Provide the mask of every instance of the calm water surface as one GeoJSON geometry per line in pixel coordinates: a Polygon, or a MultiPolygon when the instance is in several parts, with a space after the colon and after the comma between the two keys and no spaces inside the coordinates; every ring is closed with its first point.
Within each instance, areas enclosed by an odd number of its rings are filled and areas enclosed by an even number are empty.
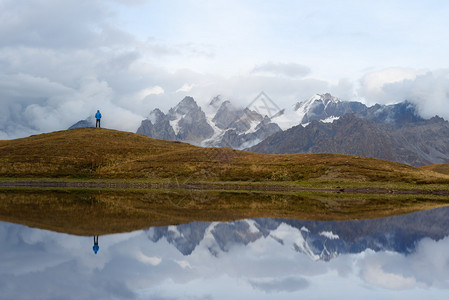
{"type": "Polygon", "coordinates": [[[340,222],[315,222],[275,219],[244,220],[226,223],[192,223],[178,226],[160,227],[130,233],[91,237],[72,236],[8,223],[0,223],[0,299],[372,299],[446,299],[449,294],[449,207],[385,219],[340,222]]]}

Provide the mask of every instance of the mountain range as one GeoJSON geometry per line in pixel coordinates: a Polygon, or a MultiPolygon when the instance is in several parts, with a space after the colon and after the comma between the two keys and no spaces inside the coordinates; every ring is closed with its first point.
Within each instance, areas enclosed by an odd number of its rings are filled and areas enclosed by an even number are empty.
{"type": "MultiPolygon", "coordinates": [[[[278,110],[275,114],[264,114],[257,109],[258,105],[251,105],[245,108],[234,106],[231,101],[215,96],[203,110],[192,97],[186,97],[166,113],[157,108],[150,112],[147,118],[142,121],[137,133],[156,139],[180,141],[207,147],[225,147],[269,154],[300,153],[337,153],[379,158],[418,166],[449,163],[449,123],[436,116],[430,119],[421,118],[415,105],[407,101],[391,105],[376,105],[369,107],[358,101],[343,101],[329,94],[314,96],[304,101],[296,103],[289,109],[278,110]]],[[[94,127],[94,120],[90,118],[74,124],[70,129],[81,127],[94,127]]]]}
{"type": "Polygon", "coordinates": [[[311,117],[307,117],[311,122],[306,125],[300,124],[282,132],[276,133],[258,144],[248,149],[250,151],[269,154],[302,153],[336,153],[378,158],[407,164],[415,166],[422,166],[432,164],[449,164],[449,123],[441,118],[436,116],[427,120],[420,117],[416,112],[415,106],[407,101],[398,104],[385,106],[377,105],[348,113],[329,123],[325,123],[315,118],[317,114],[307,112],[311,117]]]}
{"type": "Polygon", "coordinates": [[[272,239],[282,245],[300,253],[307,255],[310,259],[328,261],[343,254],[359,253],[369,249],[376,251],[392,251],[405,254],[413,253],[418,241],[424,238],[438,240],[443,238],[449,234],[447,215],[449,208],[446,207],[405,215],[379,219],[346,221],[310,221],[264,218],[243,220],[225,223],[219,223],[195,222],[177,226],[147,228],[146,233],[149,239],[154,242],[164,239],[184,255],[188,256],[199,247],[206,247],[211,255],[218,256],[236,246],[247,245],[261,239],[272,239]]]}
{"type": "Polygon", "coordinates": [[[136,132],[153,138],[188,142],[196,145],[218,147],[225,147],[241,149],[254,145],[275,133],[281,131],[281,128],[268,117],[247,108],[238,108],[232,105],[230,101],[223,101],[218,95],[208,105],[207,110],[213,112],[207,115],[197,104],[192,97],[186,97],[166,114],[157,109],[152,111],[147,119],[142,121],[141,125],[136,132]]]}

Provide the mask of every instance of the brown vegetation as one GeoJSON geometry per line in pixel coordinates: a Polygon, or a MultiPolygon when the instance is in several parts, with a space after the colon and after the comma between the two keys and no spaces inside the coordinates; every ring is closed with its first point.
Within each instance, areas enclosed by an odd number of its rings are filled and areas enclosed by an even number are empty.
{"type": "Polygon", "coordinates": [[[222,148],[202,148],[183,143],[157,140],[136,134],[104,129],[83,128],[38,135],[10,141],[0,141],[0,178],[96,178],[143,179],[152,181],[211,182],[228,181],[249,182],[331,182],[335,181],[407,183],[438,183],[442,184],[449,183],[449,176],[431,171],[393,162],[361,157],[332,154],[314,154],[268,155],[222,148]]]}
{"type": "Polygon", "coordinates": [[[429,171],[431,171],[447,175],[449,175],[449,164],[433,164],[435,165],[430,165],[421,167],[421,169],[429,171]]]}

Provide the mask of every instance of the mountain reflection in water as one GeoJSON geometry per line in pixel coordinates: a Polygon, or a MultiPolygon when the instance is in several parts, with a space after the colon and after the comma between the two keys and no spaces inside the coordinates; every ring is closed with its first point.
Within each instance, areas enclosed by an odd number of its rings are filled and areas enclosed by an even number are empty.
{"type": "Polygon", "coordinates": [[[383,219],[335,222],[320,222],[273,219],[268,218],[221,223],[197,222],[178,226],[158,227],[130,233],[94,237],[94,252],[92,246],[92,237],[73,236],[6,223],[0,223],[0,299],[140,299],[254,299],[297,299],[301,297],[308,299],[345,298],[350,299],[419,299],[426,297],[443,300],[449,289],[449,207],[383,219]],[[95,245],[101,245],[101,251],[95,253],[95,245]]]}

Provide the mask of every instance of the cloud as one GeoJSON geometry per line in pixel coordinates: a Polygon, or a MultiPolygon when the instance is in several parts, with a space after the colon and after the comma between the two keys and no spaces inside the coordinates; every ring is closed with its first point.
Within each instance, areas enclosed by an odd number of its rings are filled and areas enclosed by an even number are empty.
{"type": "Polygon", "coordinates": [[[358,92],[360,96],[364,97],[369,103],[384,103],[401,102],[407,100],[415,104],[421,116],[425,118],[430,118],[437,115],[449,121],[449,112],[447,108],[449,105],[449,69],[444,69],[424,72],[410,69],[396,68],[394,69],[388,69],[370,73],[363,77],[361,82],[361,86],[358,92]]]}
{"type": "Polygon", "coordinates": [[[311,72],[310,68],[306,66],[294,63],[277,63],[269,62],[264,64],[256,66],[252,71],[252,73],[259,74],[265,74],[277,76],[277,75],[281,75],[289,77],[303,77],[309,75],[311,72]]]}
{"type": "Polygon", "coordinates": [[[193,87],[193,86],[191,83],[190,85],[186,83],[187,84],[185,84],[180,88],[175,92],[189,92],[193,87]]]}
{"type": "Polygon", "coordinates": [[[401,68],[390,68],[382,70],[368,73],[369,74],[364,75],[360,81],[360,86],[358,94],[366,99],[370,103],[388,104],[392,102],[399,102],[404,100],[396,97],[401,97],[401,95],[393,95],[385,90],[385,86],[393,84],[402,82],[405,80],[411,80],[415,79],[417,75],[415,71],[411,69],[401,68]]]}
{"type": "Polygon", "coordinates": [[[309,287],[308,281],[303,278],[288,277],[288,278],[281,279],[259,280],[255,281],[251,279],[249,282],[253,288],[261,290],[267,293],[294,292],[305,289],[309,287]]]}
{"type": "Polygon", "coordinates": [[[82,49],[89,48],[93,46],[111,46],[133,41],[132,36],[116,27],[113,22],[109,21],[112,15],[111,10],[99,0],[88,1],[84,0],[79,1],[69,0],[64,2],[53,0],[34,2],[20,2],[8,0],[2,2],[0,12],[0,46],[7,47],[15,46],[48,48],[67,49],[73,48],[82,49]]]}
{"type": "MultiPolygon", "coordinates": [[[[376,255],[375,259],[369,260],[368,258],[364,263],[362,269],[361,276],[365,281],[371,285],[377,286],[388,289],[396,290],[411,289],[418,286],[416,279],[412,277],[407,277],[400,274],[385,271],[380,264],[376,260],[382,255],[376,255]]],[[[392,255],[397,256],[399,260],[401,256],[392,254],[392,255]]]]}
{"type": "Polygon", "coordinates": [[[372,251],[367,251],[362,259],[357,262],[360,268],[360,275],[363,280],[369,284],[387,289],[396,290],[402,290],[413,289],[418,287],[428,289],[432,288],[445,289],[449,289],[449,275],[448,268],[449,255],[447,251],[449,247],[449,238],[447,237],[439,241],[434,241],[429,238],[425,238],[418,242],[415,251],[411,254],[407,256],[398,253],[386,252],[382,252],[376,253],[372,251]]]}
{"type": "MultiPolygon", "coordinates": [[[[224,1],[205,4],[192,2],[174,7],[152,1],[136,0],[131,2],[120,0],[68,0],[64,2],[53,0],[35,2],[4,0],[0,4],[0,139],[10,139],[50,131],[64,129],[100,109],[104,112],[104,127],[135,132],[141,121],[156,107],[166,111],[186,96],[193,96],[203,107],[218,94],[244,108],[263,90],[279,107],[287,109],[317,93],[329,92],[345,100],[364,98],[369,104],[399,102],[407,99],[417,104],[421,114],[427,118],[436,114],[448,119],[447,75],[444,70],[423,72],[408,68],[391,68],[366,74],[360,82],[360,89],[354,92],[354,79],[327,79],[327,74],[346,74],[345,66],[325,57],[331,47],[314,47],[313,36],[324,28],[314,28],[314,35],[304,25],[310,22],[322,23],[320,18],[306,18],[311,13],[322,15],[314,8],[305,8],[300,22],[284,17],[286,5],[226,2],[226,10],[221,9],[224,1]],[[301,28],[300,32],[305,44],[286,45],[281,41],[290,40],[284,24],[291,28],[301,28]],[[281,50],[291,54],[279,56],[284,62],[270,61],[281,50]],[[318,72],[325,75],[320,78],[312,78],[318,72]],[[273,47],[264,47],[268,39],[273,47]],[[298,63],[298,56],[308,65],[298,63]]],[[[325,9],[326,24],[330,25],[334,11],[325,9]]]]}
{"type": "Polygon", "coordinates": [[[166,86],[170,83],[179,87],[185,78],[176,79],[154,67],[142,69],[142,60],[149,54],[157,55],[152,41],[140,43],[131,35],[115,27],[117,20],[111,7],[104,1],[70,1],[63,2],[50,0],[36,3],[32,2],[2,1],[0,5],[0,105],[2,112],[0,116],[0,139],[10,139],[49,131],[65,129],[76,122],[93,114],[98,108],[104,112],[106,127],[134,132],[142,120],[157,104],[143,100],[147,95],[160,94],[165,91],[158,82],[166,86]]]}
{"type": "MultiPolygon", "coordinates": [[[[134,1],[129,5],[123,1],[84,0],[80,1],[70,0],[63,3],[53,0],[36,3],[6,0],[0,3],[0,104],[2,111],[0,118],[0,139],[10,139],[49,131],[65,129],[76,122],[86,118],[99,109],[104,113],[104,127],[135,132],[141,121],[156,107],[166,111],[186,96],[193,96],[203,107],[214,96],[221,94],[230,99],[238,106],[246,106],[263,90],[283,109],[316,93],[332,92],[333,86],[326,81],[302,78],[311,72],[308,67],[295,63],[268,63],[257,65],[253,72],[228,77],[220,75],[220,70],[215,70],[213,74],[200,72],[185,66],[211,63],[210,59],[214,57],[217,45],[189,40],[176,39],[168,42],[165,38],[148,36],[143,39],[132,34],[126,25],[126,19],[121,19],[118,8],[131,7],[138,10],[140,5],[153,5],[148,1],[134,1]]],[[[249,7],[234,2],[236,8],[248,11],[249,7]]],[[[216,10],[217,5],[212,4],[206,8],[216,10]]],[[[248,16],[242,12],[240,16],[244,21],[248,16]]],[[[231,30],[218,26],[215,30],[231,30]]],[[[340,86],[340,93],[349,88],[340,86]]],[[[251,32],[254,28],[245,27],[251,32]]],[[[201,25],[196,23],[195,28],[201,25]]]]}

